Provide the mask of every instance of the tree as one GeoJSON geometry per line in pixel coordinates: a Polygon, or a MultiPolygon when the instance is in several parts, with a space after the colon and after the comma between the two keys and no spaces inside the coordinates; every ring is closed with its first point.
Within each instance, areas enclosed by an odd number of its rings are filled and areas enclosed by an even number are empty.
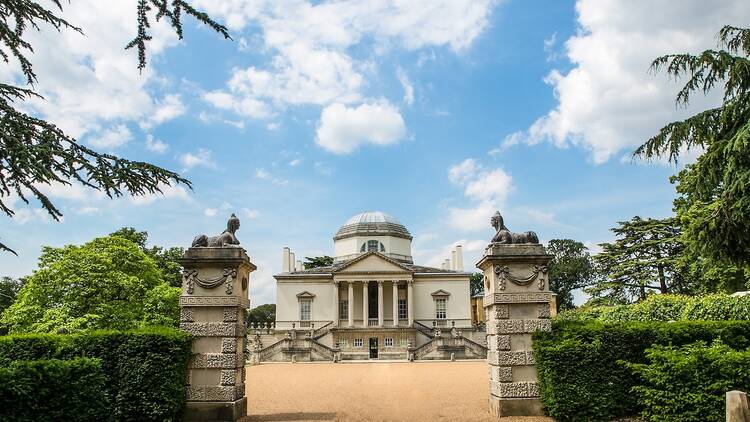
{"type": "Polygon", "coordinates": [[[16,302],[3,312],[0,322],[10,333],[29,332],[57,332],[61,330],[76,332],[98,329],[131,329],[157,321],[162,324],[176,325],[178,309],[177,300],[181,289],[166,285],[162,279],[162,275],[153,260],[142,251],[138,245],[120,236],[110,236],[95,239],[80,246],[70,245],[58,248],[44,247],[39,260],[38,268],[26,281],[19,293],[16,302]]]}
{"type": "Polygon", "coordinates": [[[557,294],[557,310],[574,308],[572,291],[592,285],[596,279],[595,265],[587,247],[583,243],[570,239],[551,239],[547,245],[547,252],[554,255],[548,266],[550,289],[557,294]]]}
{"type": "Polygon", "coordinates": [[[668,124],[634,152],[634,156],[646,159],[665,158],[676,163],[681,152],[696,148],[703,151],[694,164],[688,165],[670,180],[676,184],[678,197],[673,204],[682,230],[687,256],[730,270],[732,266],[750,276],[750,29],[725,26],[718,32],[719,50],[707,50],[697,55],[685,54],[665,55],[654,60],[651,67],[654,72],[665,69],[667,74],[675,79],[686,77],[687,81],[677,95],[676,102],[683,107],[697,91],[706,95],[718,85],[723,85],[723,101],[721,106],[704,111],[686,119],[668,124]]]}
{"type": "Polygon", "coordinates": [[[270,324],[275,322],[276,308],[276,304],[264,304],[254,308],[247,312],[247,323],[249,327],[255,324],[270,324]]]}
{"type": "Polygon", "coordinates": [[[628,221],[618,222],[619,227],[611,229],[618,238],[613,242],[600,244],[604,250],[593,258],[603,278],[592,287],[586,290],[595,297],[607,297],[613,304],[645,299],[648,291],[657,291],[662,294],[672,292],[687,292],[687,287],[681,271],[680,262],[683,245],[680,239],[680,230],[675,218],[657,219],[643,219],[637,216],[628,221]]]}
{"type": "Polygon", "coordinates": [[[476,294],[484,292],[484,274],[479,272],[475,272],[470,275],[470,296],[474,296],[476,294]]]}
{"type": "MultiPolygon", "coordinates": [[[[126,193],[136,196],[152,193],[161,193],[162,186],[174,183],[191,186],[188,180],[171,171],[147,163],[127,160],[113,155],[99,153],[82,145],[51,123],[25,113],[23,102],[31,98],[42,98],[33,90],[37,78],[28,55],[34,51],[27,37],[29,27],[38,31],[46,24],[58,32],[73,31],[83,35],[83,30],[55,14],[62,11],[62,0],[51,0],[56,9],[48,9],[34,0],[18,0],[11,2],[0,2],[0,56],[8,64],[12,58],[18,64],[27,84],[26,88],[0,82],[0,176],[0,210],[11,218],[15,213],[4,198],[16,194],[24,203],[29,203],[29,198],[36,198],[53,219],[58,220],[63,214],[40,189],[39,185],[80,183],[84,186],[102,191],[109,197],[118,197],[126,193]]],[[[142,70],[146,64],[146,45],[152,38],[149,32],[151,19],[166,19],[181,40],[183,36],[182,16],[191,16],[225,37],[230,38],[227,29],[183,0],[139,0],[137,7],[137,33],[125,49],[136,48],[138,56],[138,69],[142,70]]],[[[16,252],[0,242],[0,251],[16,252]]]]}
{"type": "Polygon", "coordinates": [[[118,236],[123,237],[138,245],[145,254],[152,258],[161,272],[163,280],[168,284],[174,287],[181,287],[182,283],[182,267],[179,261],[184,256],[184,248],[180,247],[176,247],[164,248],[160,246],[147,247],[148,235],[147,231],[138,231],[131,227],[124,227],[110,234],[110,236],[118,236]]]}
{"type": "Polygon", "coordinates": [[[319,256],[315,257],[305,257],[305,261],[303,264],[305,269],[309,269],[330,266],[333,264],[333,257],[327,256],[319,256]]]}
{"type": "Polygon", "coordinates": [[[20,289],[23,284],[23,279],[16,279],[9,277],[5,276],[5,277],[0,278],[0,314],[7,308],[15,302],[17,296],[20,289]]]}

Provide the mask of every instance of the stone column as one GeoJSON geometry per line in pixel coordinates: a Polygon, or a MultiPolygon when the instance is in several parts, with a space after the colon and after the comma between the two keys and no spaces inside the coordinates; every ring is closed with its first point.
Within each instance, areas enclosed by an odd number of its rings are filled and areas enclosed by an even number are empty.
{"type": "Polygon", "coordinates": [[[378,327],[383,327],[384,323],[384,297],[383,280],[377,280],[378,286],[378,327]]]}
{"type": "Polygon", "coordinates": [[[348,281],[348,326],[353,328],[354,324],[354,281],[348,281]]]}
{"type": "Polygon", "coordinates": [[[408,326],[411,327],[414,325],[414,317],[413,307],[414,303],[413,296],[413,280],[407,280],[407,306],[408,326]]]}
{"type": "Polygon", "coordinates": [[[193,247],[186,251],[181,263],[184,267],[182,293],[180,300],[181,312],[179,328],[195,336],[192,346],[193,356],[188,364],[186,403],[183,421],[234,421],[247,415],[247,400],[245,396],[245,384],[244,355],[246,335],[245,311],[249,306],[248,293],[250,273],[256,269],[242,247],[193,247]]]}
{"type": "Polygon", "coordinates": [[[392,302],[393,326],[398,326],[399,322],[398,305],[398,281],[393,279],[392,286],[392,302]]]}
{"type": "Polygon", "coordinates": [[[334,279],[333,283],[333,287],[334,291],[333,290],[334,310],[334,317],[332,326],[336,328],[339,324],[340,311],[339,286],[339,281],[334,279]]]}
{"type": "Polygon", "coordinates": [[[488,362],[490,366],[490,412],[498,417],[543,415],[539,394],[535,364],[532,352],[532,333],[538,330],[551,331],[550,310],[550,293],[547,272],[547,265],[552,256],[547,254],[541,244],[506,244],[492,243],[486,249],[484,255],[477,265],[483,271],[485,288],[484,305],[487,325],[488,362]]]}
{"type": "Polygon", "coordinates": [[[363,314],[363,326],[366,327],[368,326],[369,318],[369,302],[368,297],[369,299],[368,288],[368,282],[364,280],[363,285],[363,302],[362,306],[363,314]]]}

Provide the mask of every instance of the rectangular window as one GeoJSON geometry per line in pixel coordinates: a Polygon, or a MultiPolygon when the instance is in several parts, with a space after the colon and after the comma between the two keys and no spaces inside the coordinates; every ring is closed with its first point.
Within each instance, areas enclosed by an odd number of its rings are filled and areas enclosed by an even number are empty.
{"type": "Polygon", "coordinates": [[[400,320],[405,320],[408,318],[407,313],[407,300],[405,299],[399,299],[398,302],[398,316],[400,320]]]}
{"type": "Polygon", "coordinates": [[[345,299],[344,300],[340,300],[339,305],[339,318],[342,319],[348,319],[348,301],[349,300],[345,299]]]}
{"type": "Polygon", "coordinates": [[[358,347],[359,348],[363,347],[363,339],[359,338],[355,338],[357,339],[354,339],[354,347],[358,347]]]}
{"type": "Polygon", "coordinates": [[[400,337],[399,342],[400,347],[407,347],[408,345],[408,339],[406,338],[401,338],[400,337]]]}
{"type": "Polygon", "coordinates": [[[387,347],[393,347],[393,338],[384,338],[384,346],[387,347]]]}
{"type": "Polygon", "coordinates": [[[304,299],[299,301],[300,311],[299,313],[300,317],[300,321],[310,321],[311,319],[311,300],[307,299],[304,299]]]}
{"type": "Polygon", "coordinates": [[[446,299],[444,298],[436,298],[435,301],[436,319],[446,319],[446,299]]]}

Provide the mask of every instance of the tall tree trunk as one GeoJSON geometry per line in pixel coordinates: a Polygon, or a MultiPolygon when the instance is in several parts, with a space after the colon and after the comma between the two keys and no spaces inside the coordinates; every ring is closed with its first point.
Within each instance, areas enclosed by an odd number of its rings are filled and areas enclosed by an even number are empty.
{"type": "Polygon", "coordinates": [[[640,300],[645,300],[646,298],[646,292],[645,287],[644,285],[640,285],[640,300]]]}
{"type": "Polygon", "coordinates": [[[660,286],[660,290],[661,294],[665,294],[669,291],[667,289],[666,279],[663,266],[658,264],[657,268],[659,277],[660,286]]]}

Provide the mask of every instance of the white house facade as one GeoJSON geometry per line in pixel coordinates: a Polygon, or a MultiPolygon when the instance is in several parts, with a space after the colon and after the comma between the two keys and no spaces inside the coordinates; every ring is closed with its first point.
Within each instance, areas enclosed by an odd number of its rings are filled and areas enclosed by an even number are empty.
{"type": "Polygon", "coordinates": [[[394,218],[378,211],[353,215],[335,234],[333,264],[305,270],[286,247],[283,253],[283,272],[274,276],[277,283],[276,331],[309,330],[318,341],[340,351],[341,359],[402,358],[404,352],[430,342],[440,330],[454,333],[458,330],[472,331],[469,278],[471,274],[463,271],[463,259],[460,246],[440,269],[417,265],[413,261],[411,247],[412,237],[406,227],[394,218]]]}

